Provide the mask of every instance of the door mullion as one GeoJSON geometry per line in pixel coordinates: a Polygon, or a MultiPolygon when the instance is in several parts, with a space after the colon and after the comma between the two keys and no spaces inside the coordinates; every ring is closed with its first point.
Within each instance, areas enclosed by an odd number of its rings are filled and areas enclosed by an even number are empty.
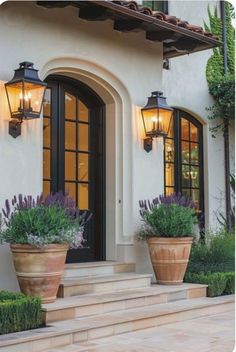
{"type": "Polygon", "coordinates": [[[57,171],[58,177],[58,190],[65,191],[65,185],[64,181],[65,177],[65,117],[64,119],[65,113],[65,91],[63,85],[59,83],[58,90],[58,141],[61,141],[58,143],[57,150],[57,167],[58,173],[57,171]]]}

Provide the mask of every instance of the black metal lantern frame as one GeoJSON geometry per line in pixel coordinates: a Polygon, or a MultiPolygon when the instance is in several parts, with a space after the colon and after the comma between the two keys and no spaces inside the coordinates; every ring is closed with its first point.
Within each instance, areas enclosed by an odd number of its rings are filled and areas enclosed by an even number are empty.
{"type": "Polygon", "coordinates": [[[25,120],[34,119],[39,118],[41,113],[43,102],[44,95],[46,87],[46,83],[45,83],[39,79],[38,72],[34,67],[33,63],[25,61],[19,64],[19,68],[15,70],[15,74],[11,80],[5,84],[5,86],[8,102],[12,120],[9,124],[9,134],[15,138],[21,134],[21,123],[25,120]]]}
{"type": "Polygon", "coordinates": [[[147,138],[144,141],[144,149],[148,152],[152,150],[152,142],[153,138],[160,137],[166,137],[169,132],[171,124],[173,112],[173,108],[168,105],[166,101],[166,97],[164,97],[162,92],[156,91],[148,98],[146,106],[141,109],[142,116],[144,127],[145,133],[147,138]]]}

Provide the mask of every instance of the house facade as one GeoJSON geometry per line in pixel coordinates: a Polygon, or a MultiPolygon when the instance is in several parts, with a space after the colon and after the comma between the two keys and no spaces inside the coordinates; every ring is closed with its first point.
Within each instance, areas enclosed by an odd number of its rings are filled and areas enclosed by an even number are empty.
{"type": "MultiPolygon", "coordinates": [[[[222,134],[212,139],[206,108],[213,104],[213,98],[209,95],[205,72],[207,62],[212,54],[212,48],[219,45],[218,40],[193,26],[203,26],[203,21],[208,22],[207,8],[219,7],[219,1],[168,1],[168,14],[189,22],[192,26],[179,25],[174,19],[154,18],[154,13],[141,10],[135,2],[101,2],[48,2],[6,1],[0,7],[1,54],[0,59],[0,148],[1,171],[0,206],[7,200],[20,193],[35,196],[61,190],[66,191],[73,197],[81,210],[89,209],[93,214],[92,220],[86,229],[87,241],[83,249],[73,250],[68,253],[68,262],[110,260],[135,261],[138,272],[151,272],[146,246],[135,241],[135,234],[140,226],[139,200],[152,199],[163,193],[181,192],[196,202],[201,223],[207,228],[217,228],[216,213],[225,211],[224,141],[222,134]],[[4,84],[12,78],[14,70],[23,61],[33,62],[41,78],[47,85],[41,118],[22,122],[20,137],[14,138],[8,133],[10,113],[4,84]],[[145,138],[141,109],[153,91],[163,91],[169,105],[174,108],[172,123],[167,138],[155,138],[152,142],[152,150],[147,153],[142,145],[145,138]],[[178,44],[172,46],[173,38],[178,44]]],[[[15,290],[17,286],[8,245],[0,247],[0,288],[15,290]]],[[[231,167],[234,168],[233,142],[231,148],[231,167]]],[[[233,127],[230,132],[233,141],[233,127]]]]}

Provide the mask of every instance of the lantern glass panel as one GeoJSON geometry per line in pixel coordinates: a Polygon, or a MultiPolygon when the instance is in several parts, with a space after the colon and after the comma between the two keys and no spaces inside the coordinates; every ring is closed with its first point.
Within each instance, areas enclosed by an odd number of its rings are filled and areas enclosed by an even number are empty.
{"type": "Polygon", "coordinates": [[[17,82],[17,83],[6,85],[6,89],[9,103],[11,113],[13,116],[14,118],[14,115],[18,115],[20,111],[20,109],[23,109],[23,82],[17,82]]]}
{"type": "Polygon", "coordinates": [[[157,118],[158,114],[157,109],[150,109],[146,110],[143,110],[143,115],[145,131],[147,135],[150,134],[155,134],[156,130],[157,130],[157,126],[158,120],[157,118]]]}
{"type": "Polygon", "coordinates": [[[154,136],[163,135],[167,135],[170,127],[171,118],[172,116],[172,112],[171,110],[159,109],[150,109],[146,110],[142,110],[145,127],[146,136],[147,135],[154,136]]]}
{"type": "Polygon", "coordinates": [[[161,134],[163,134],[167,135],[169,131],[171,124],[172,113],[174,113],[170,110],[162,109],[159,109],[159,129],[161,134]]]}
{"type": "Polygon", "coordinates": [[[24,84],[24,104],[25,110],[36,114],[39,114],[41,110],[45,88],[46,87],[38,84],[37,84],[26,82],[24,84]]]}

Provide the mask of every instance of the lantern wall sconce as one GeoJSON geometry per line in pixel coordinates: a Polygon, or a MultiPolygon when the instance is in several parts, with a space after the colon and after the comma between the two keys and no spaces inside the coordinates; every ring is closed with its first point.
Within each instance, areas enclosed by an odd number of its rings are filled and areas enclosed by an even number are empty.
{"type": "Polygon", "coordinates": [[[15,74],[11,80],[5,84],[6,91],[9,107],[12,120],[9,123],[9,134],[14,138],[18,137],[21,133],[21,125],[24,120],[35,119],[40,117],[46,85],[47,84],[40,80],[38,74],[38,70],[34,69],[34,64],[26,61],[19,64],[19,68],[15,70],[15,74]]]}
{"type": "Polygon", "coordinates": [[[147,138],[144,139],[144,148],[146,152],[150,152],[152,149],[152,144],[153,138],[160,137],[165,137],[168,135],[171,124],[173,112],[173,108],[167,105],[166,98],[164,97],[162,92],[154,91],[148,99],[146,106],[141,109],[142,116],[144,127],[145,133],[147,138]]]}

